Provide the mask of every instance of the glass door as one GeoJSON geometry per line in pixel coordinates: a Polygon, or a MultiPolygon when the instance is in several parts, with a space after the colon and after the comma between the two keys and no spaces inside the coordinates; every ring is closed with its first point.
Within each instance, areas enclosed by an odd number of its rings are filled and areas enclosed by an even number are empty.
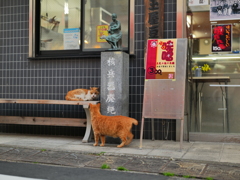
{"type": "Polygon", "coordinates": [[[240,136],[240,125],[239,120],[240,112],[238,109],[240,102],[240,93],[239,95],[240,87],[240,22],[238,18],[240,15],[240,11],[236,10],[233,11],[233,2],[229,0],[210,0],[210,3],[206,5],[199,4],[194,6],[188,6],[187,21],[187,25],[190,51],[189,72],[189,82],[191,102],[189,103],[190,121],[189,123],[190,133],[213,134],[225,134],[238,133],[240,136]]]}

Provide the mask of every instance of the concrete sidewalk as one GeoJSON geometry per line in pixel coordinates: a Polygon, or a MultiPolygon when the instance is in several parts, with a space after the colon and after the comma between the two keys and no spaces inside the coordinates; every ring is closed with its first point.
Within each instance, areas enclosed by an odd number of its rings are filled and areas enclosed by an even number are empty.
{"type": "Polygon", "coordinates": [[[53,164],[80,167],[100,168],[103,163],[109,164],[112,169],[114,169],[118,166],[123,166],[132,171],[154,173],[158,173],[171,172],[178,176],[187,175],[199,178],[211,177],[215,179],[224,179],[228,180],[235,179],[240,180],[240,144],[226,143],[192,142],[184,142],[182,151],[178,142],[171,141],[147,140],[143,140],[143,147],[141,151],[139,148],[139,140],[135,139],[130,145],[118,149],[116,144],[106,144],[105,147],[94,147],[93,142],[87,143],[82,143],[80,137],[60,137],[28,135],[10,134],[0,134],[0,160],[5,161],[30,162],[34,162],[46,164],[53,164]]]}

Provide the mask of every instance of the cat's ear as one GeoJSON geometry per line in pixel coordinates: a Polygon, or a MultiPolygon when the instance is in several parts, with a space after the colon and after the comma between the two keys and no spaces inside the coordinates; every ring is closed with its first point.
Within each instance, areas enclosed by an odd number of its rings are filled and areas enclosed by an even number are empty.
{"type": "Polygon", "coordinates": [[[100,108],[100,103],[99,104],[98,102],[97,107],[100,108]]]}
{"type": "Polygon", "coordinates": [[[98,87],[94,87],[94,91],[97,93],[101,92],[100,91],[100,88],[98,87]]]}
{"type": "Polygon", "coordinates": [[[91,102],[89,105],[90,109],[92,106],[91,102]]]}

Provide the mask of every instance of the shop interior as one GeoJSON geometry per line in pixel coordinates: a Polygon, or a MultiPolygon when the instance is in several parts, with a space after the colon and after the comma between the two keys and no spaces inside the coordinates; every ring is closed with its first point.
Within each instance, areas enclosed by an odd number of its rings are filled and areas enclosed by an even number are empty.
{"type": "Polygon", "coordinates": [[[233,2],[227,0],[223,1],[217,0],[215,1],[211,0],[210,5],[200,6],[189,6],[187,16],[187,35],[189,39],[189,45],[190,59],[188,64],[189,70],[190,107],[190,119],[189,126],[190,132],[205,133],[240,133],[240,125],[239,121],[240,113],[238,109],[240,104],[240,51],[240,12],[233,13],[232,4],[233,2]],[[226,34],[218,34],[217,28],[224,28],[226,34]],[[221,12],[217,10],[220,5],[222,6],[221,12]],[[228,8],[223,8],[225,3],[228,4],[228,8]],[[198,74],[197,70],[202,72],[198,74]]]}

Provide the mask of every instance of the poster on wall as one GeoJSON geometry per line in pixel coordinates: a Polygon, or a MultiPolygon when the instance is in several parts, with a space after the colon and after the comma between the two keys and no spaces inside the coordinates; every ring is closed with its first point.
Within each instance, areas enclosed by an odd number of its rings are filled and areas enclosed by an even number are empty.
{"type": "Polygon", "coordinates": [[[177,39],[152,39],[147,41],[147,55],[146,60],[147,58],[146,67],[146,79],[175,79],[176,71],[176,53],[177,39]]]}
{"type": "Polygon", "coordinates": [[[195,6],[204,5],[208,5],[209,4],[209,0],[189,0],[188,3],[189,6],[195,6]]]}
{"type": "Polygon", "coordinates": [[[79,49],[80,33],[80,29],[78,28],[70,28],[68,29],[64,29],[64,47],[65,51],[67,49],[79,49]]]}
{"type": "Polygon", "coordinates": [[[97,32],[96,30],[97,34],[97,40],[96,41],[101,43],[102,42],[108,42],[104,39],[101,39],[102,36],[108,36],[108,32],[109,26],[107,25],[98,25],[97,28],[97,32]]]}
{"type": "Polygon", "coordinates": [[[212,44],[211,49],[212,47],[212,52],[228,52],[232,51],[232,25],[230,24],[227,24],[223,25],[212,25],[212,44]]]}
{"type": "Polygon", "coordinates": [[[210,0],[210,21],[227,20],[229,20],[240,19],[240,4],[238,0],[224,0],[226,1],[220,0],[210,0]]]}

